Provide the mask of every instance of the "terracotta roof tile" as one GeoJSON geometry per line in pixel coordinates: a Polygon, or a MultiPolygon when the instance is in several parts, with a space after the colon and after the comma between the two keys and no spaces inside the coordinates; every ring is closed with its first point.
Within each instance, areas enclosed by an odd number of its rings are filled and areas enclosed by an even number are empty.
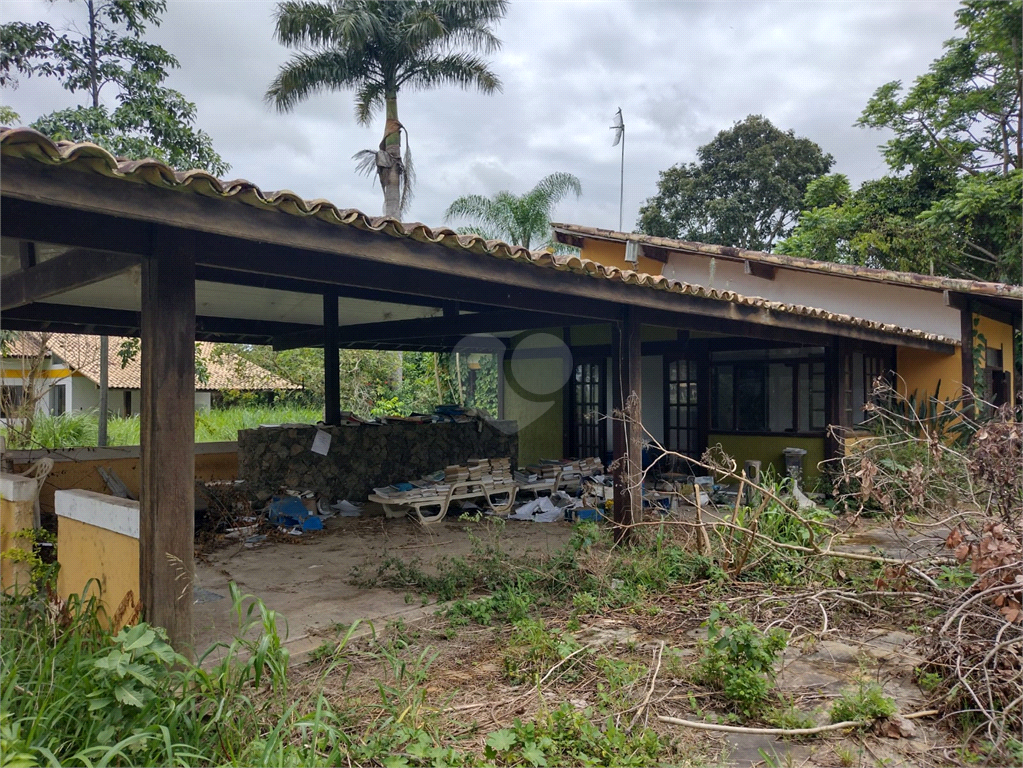
{"type": "Polygon", "coordinates": [[[856,279],[895,283],[933,290],[948,290],[976,295],[1023,299],[1023,286],[992,282],[969,280],[873,268],[840,263],[820,261],[799,257],[661,237],[637,233],[627,233],[604,229],[571,224],[552,223],[552,228],[570,235],[623,242],[630,240],[673,251],[737,260],[747,260],[786,268],[833,274],[856,279]]]}
{"type": "Polygon", "coordinates": [[[0,129],[0,152],[3,156],[34,160],[49,165],[68,165],[105,176],[158,187],[229,200],[259,208],[282,211],[298,217],[315,218],[335,224],[425,243],[431,243],[474,254],[530,264],[538,267],[585,274],[594,277],[657,290],[753,307],[771,312],[822,319],[829,322],[945,344],[960,344],[959,340],[917,330],[831,312],[822,309],[774,301],[717,290],[660,276],[620,269],[578,257],[539,252],[470,234],[460,234],[449,228],[432,228],[420,223],[404,223],[388,217],[372,217],[353,209],[339,208],[325,199],[305,200],[291,191],[265,192],[256,185],[243,179],[221,180],[203,170],[176,171],[156,160],[119,160],[106,150],[91,143],[55,142],[30,128],[0,129]]]}
{"type": "MultiPolygon", "coordinates": [[[[300,387],[235,354],[228,352],[217,354],[213,342],[199,342],[197,346],[208,371],[208,380],[202,383],[197,376],[195,386],[198,391],[241,390],[300,389],[300,387]]],[[[80,334],[48,334],[47,344],[52,353],[63,359],[71,368],[95,382],[99,381],[99,355],[100,337],[80,334]]],[[[139,389],[141,385],[141,363],[138,354],[123,367],[117,351],[126,338],[110,336],[109,343],[108,385],[112,389],[139,389]]],[[[15,356],[29,356],[37,354],[39,334],[20,332],[11,348],[11,354],[15,356]]]]}

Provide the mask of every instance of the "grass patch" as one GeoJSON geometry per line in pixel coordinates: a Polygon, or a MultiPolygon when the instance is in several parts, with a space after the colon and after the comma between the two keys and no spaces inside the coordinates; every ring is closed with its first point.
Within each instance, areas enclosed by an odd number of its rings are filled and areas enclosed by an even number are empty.
{"type": "MultiPolygon", "coordinates": [[[[195,415],[195,442],[236,441],[239,430],[255,428],[262,424],[278,424],[287,423],[314,424],[323,417],[320,409],[281,406],[273,407],[250,406],[198,411],[195,415]]],[[[90,447],[98,445],[98,417],[95,411],[83,412],[69,412],[56,416],[40,415],[35,418],[30,439],[10,431],[10,444],[34,448],[59,448],[90,447]]],[[[140,420],[137,415],[129,417],[115,417],[108,419],[108,446],[140,445],[140,420]]],[[[8,430],[4,426],[3,433],[7,436],[8,430]]]]}

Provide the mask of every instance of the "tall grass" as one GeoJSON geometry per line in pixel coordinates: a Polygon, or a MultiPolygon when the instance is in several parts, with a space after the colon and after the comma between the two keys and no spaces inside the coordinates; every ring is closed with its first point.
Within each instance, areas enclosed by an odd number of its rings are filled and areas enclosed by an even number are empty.
{"type": "Polygon", "coordinates": [[[4,766],[85,764],[174,766],[238,763],[254,739],[273,725],[287,726],[290,721],[278,719],[283,708],[288,655],[277,632],[277,615],[239,593],[232,583],[231,594],[239,624],[237,639],[210,650],[222,653],[221,660],[206,668],[177,654],[168,643],[163,629],[142,623],[114,634],[108,630],[94,598],[72,599],[62,612],[35,596],[3,597],[3,641],[0,655],[0,745],[4,766]]]}
{"type": "MultiPolygon", "coordinates": [[[[310,424],[322,419],[322,411],[314,408],[289,407],[249,406],[195,412],[195,442],[235,441],[239,430],[254,428],[262,424],[298,423],[310,424]]],[[[56,416],[40,415],[34,421],[30,439],[13,430],[3,429],[11,447],[43,448],[64,448],[96,446],[98,442],[98,418],[95,412],[69,412],[56,416]]],[[[138,445],[140,440],[140,421],[138,415],[129,417],[116,417],[108,420],[108,446],[138,445]]]]}

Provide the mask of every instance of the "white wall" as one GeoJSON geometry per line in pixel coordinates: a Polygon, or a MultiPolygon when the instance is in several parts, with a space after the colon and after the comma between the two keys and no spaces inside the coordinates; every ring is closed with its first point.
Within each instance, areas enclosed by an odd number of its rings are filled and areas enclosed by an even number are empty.
{"type": "Polygon", "coordinates": [[[666,277],[722,291],[727,290],[747,296],[823,309],[833,312],[928,332],[952,338],[959,338],[961,333],[959,310],[945,306],[943,293],[904,285],[854,279],[840,276],[777,268],[773,280],[746,275],[743,262],[719,259],[690,254],[671,253],[662,273],[666,277]]]}

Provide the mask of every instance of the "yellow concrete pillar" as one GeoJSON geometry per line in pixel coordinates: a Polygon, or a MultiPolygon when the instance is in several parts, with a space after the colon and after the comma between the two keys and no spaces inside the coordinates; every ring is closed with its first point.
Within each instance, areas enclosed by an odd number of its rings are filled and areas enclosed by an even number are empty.
{"type": "Polygon", "coordinates": [[[26,477],[4,473],[0,473],[0,587],[5,594],[28,590],[31,583],[31,564],[17,556],[12,557],[10,553],[20,551],[30,555],[32,551],[32,540],[14,536],[19,531],[33,529],[34,505],[37,481],[26,477]]]}

